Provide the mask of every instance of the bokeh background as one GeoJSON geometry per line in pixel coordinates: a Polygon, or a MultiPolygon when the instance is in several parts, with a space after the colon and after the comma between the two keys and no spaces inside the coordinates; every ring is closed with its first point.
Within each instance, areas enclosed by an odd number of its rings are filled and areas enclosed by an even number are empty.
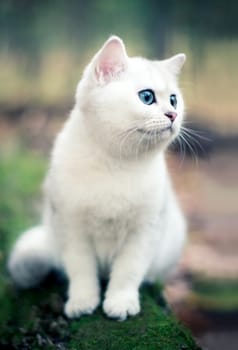
{"type": "MultiPolygon", "coordinates": [[[[84,67],[110,34],[117,34],[124,39],[130,55],[139,55],[154,59],[163,59],[179,52],[186,52],[187,60],[180,81],[187,108],[186,127],[190,128],[189,146],[185,144],[183,148],[176,147],[168,153],[168,161],[174,182],[189,223],[189,241],[179,271],[167,286],[165,294],[177,316],[188,325],[204,348],[220,350],[228,346],[230,350],[238,348],[238,199],[237,173],[238,121],[238,101],[237,97],[238,79],[238,3],[234,0],[210,0],[206,1],[172,0],[130,0],[111,1],[107,0],[66,0],[5,0],[0,2],[0,266],[3,272],[7,255],[14,240],[27,226],[39,222],[41,203],[40,185],[44,177],[53,140],[69,113],[74,101],[75,88],[84,67]]],[[[0,297],[5,298],[4,282],[7,274],[2,272],[0,282],[0,297]]]]}

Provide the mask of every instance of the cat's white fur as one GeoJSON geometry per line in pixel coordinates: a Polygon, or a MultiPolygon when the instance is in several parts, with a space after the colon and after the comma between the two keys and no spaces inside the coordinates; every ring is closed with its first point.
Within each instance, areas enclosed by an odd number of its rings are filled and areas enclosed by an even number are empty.
{"type": "Polygon", "coordinates": [[[69,119],[56,139],[52,155],[51,163],[45,184],[45,207],[42,225],[29,230],[20,237],[13,249],[8,265],[12,277],[20,287],[29,287],[35,285],[54,267],[64,269],[69,279],[68,301],[65,306],[65,314],[69,317],[77,317],[83,314],[90,314],[96,309],[100,302],[99,278],[103,276],[109,280],[103,303],[104,312],[110,317],[123,319],[140,311],[139,295],[138,290],[143,281],[154,282],[157,278],[164,279],[177,262],[181,254],[185,239],[186,226],[172,189],[165,162],[164,151],[169,143],[178,135],[183,116],[183,101],[176,82],[178,73],[186,57],[182,53],[164,61],[150,61],[139,57],[128,58],[122,39],[112,36],[103,46],[86,69],[77,89],[76,104],[69,119]],[[154,90],[157,102],[147,106],[139,99],[138,92],[144,89],[154,90]],[[176,110],[177,117],[173,123],[164,113],[176,111],[170,103],[170,94],[177,94],[178,105],[176,110]]]}

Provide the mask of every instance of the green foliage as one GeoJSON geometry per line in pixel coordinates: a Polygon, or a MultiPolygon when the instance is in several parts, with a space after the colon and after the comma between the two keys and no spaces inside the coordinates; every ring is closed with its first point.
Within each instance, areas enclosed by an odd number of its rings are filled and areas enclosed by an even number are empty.
{"type": "Polygon", "coordinates": [[[200,309],[212,311],[213,310],[219,310],[219,312],[233,312],[238,309],[238,281],[233,279],[216,279],[212,278],[210,279],[200,276],[193,277],[193,291],[192,298],[195,303],[200,307],[200,309]]]}
{"type": "Polygon", "coordinates": [[[202,41],[207,40],[207,37],[237,37],[238,29],[236,17],[237,9],[237,2],[233,0],[226,2],[222,0],[198,1],[181,0],[178,7],[176,0],[154,0],[149,3],[141,0],[137,0],[114,2],[108,0],[94,1],[73,0],[66,2],[61,0],[53,1],[46,0],[42,2],[34,0],[17,1],[13,0],[0,1],[0,46],[6,45],[10,50],[31,52],[33,56],[37,57],[37,53],[56,45],[77,48],[85,45],[93,38],[105,37],[112,33],[117,33],[126,37],[128,33],[136,39],[145,42],[152,40],[151,51],[157,54],[159,44],[165,37],[167,41],[171,40],[171,33],[187,31],[193,37],[194,35],[202,41]]]}
{"type": "Polygon", "coordinates": [[[10,246],[21,231],[33,223],[36,206],[36,198],[39,194],[40,186],[46,166],[45,161],[42,157],[30,153],[19,151],[10,155],[0,156],[0,242],[1,240],[0,250],[3,254],[8,251],[10,246]]]}

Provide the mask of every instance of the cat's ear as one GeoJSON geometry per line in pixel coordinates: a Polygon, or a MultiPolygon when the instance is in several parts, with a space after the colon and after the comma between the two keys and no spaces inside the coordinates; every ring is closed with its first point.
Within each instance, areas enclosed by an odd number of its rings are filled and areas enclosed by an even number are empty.
{"type": "Polygon", "coordinates": [[[182,67],[185,62],[186,58],[186,55],[182,53],[175,55],[168,59],[164,60],[164,62],[167,67],[173,74],[177,75],[179,74],[182,67]]]}
{"type": "Polygon", "coordinates": [[[111,36],[106,42],[96,56],[95,59],[94,71],[97,81],[102,83],[108,82],[118,77],[121,73],[125,71],[127,66],[128,61],[128,57],[126,51],[125,46],[123,42],[120,38],[116,36],[111,36]]]}

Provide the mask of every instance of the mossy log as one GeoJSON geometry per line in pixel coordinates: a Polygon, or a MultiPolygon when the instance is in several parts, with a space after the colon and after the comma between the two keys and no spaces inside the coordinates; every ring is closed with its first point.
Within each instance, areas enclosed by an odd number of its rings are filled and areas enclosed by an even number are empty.
{"type": "Polygon", "coordinates": [[[123,322],[108,319],[100,308],[92,315],[83,317],[77,320],[67,320],[63,315],[63,306],[65,294],[65,283],[60,283],[50,278],[37,289],[24,291],[18,290],[8,282],[2,283],[0,291],[0,349],[32,349],[87,350],[184,350],[199,350],[188,330],[178,322],[168,309],[161,296],[161,289],[157,286],[145,286],[141,288],[141,302],[142,310],[140,314],[123,322]]]}

